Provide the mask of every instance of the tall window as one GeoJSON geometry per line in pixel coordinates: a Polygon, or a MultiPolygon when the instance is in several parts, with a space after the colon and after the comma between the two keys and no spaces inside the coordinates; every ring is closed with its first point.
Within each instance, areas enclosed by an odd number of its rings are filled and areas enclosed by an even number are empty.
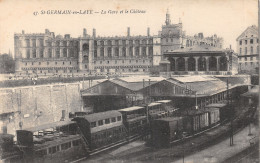
{"type": "Polygon", "coordinates": [[[67,57],[67,49],[65,47],[63,50],[63,57],[67,57]]]}
{"type": "Polygon", "coordinates": [[[245,44],[247,44],[247,40],[245,40],[245,44]]]}
{"type": "Polygon", "coordinates": [[[26,39],[26,46],[29,47],[30,47],[30,40],[28,39],[26,39]]]}
{"type": "Polygon", "coordinates": [[[26,54],[26,58],[28,58],[29,60],[30,56],[30,50],[28,48],[26,52],[28,52],[26,54]]]}
{"type": "Polygon", "coordinates": [[[110,46],[107,50],[108,56],[109,57],[111,58],[112,56],[112,50],[110,46]]]}
{"type": "Polygon", "coordinates": [[[146,47],[142,47],[142,56],[146,56],[146,47]]]}
{"type": "MultiPolygon", "coordinates": [[[[119,57],[119,48],[117,46],[115,49],[115,57],[119,57]]],[[[116,41],[118,41],[117,39],[116,41]]]]}
{"type": "Polygon", "coordinates": [[[253,54],[253,47],[251,45],[250,53],[253,54]]]}
{"type": "Polygon", "coordinates": [[[56,58],[60,58],[60,49],[57,48],[56,51],[56,58]]]}
{"type": "Polygon", "coordinates": [[[240,55],[242,52],[242,48],[240,48],[240,55]]]}
{"type": "Polygon", "coordinates": [[[245,54],[247,54],[247,47],[245,47],[245,54]]]}
{"type": "Polygon", "coordinates": [[[250,39],[250,44],[253,44],[253,39],[250,39]]]}
{"type": "Polygon", "coordinates": [[[257,54],[259,54],[259,46],[257,46],[257,54]]]}
{"type": "Polygon", "coordinates": [[[242,40],[240,40],[240,45],[242,45],[242,40]]]}
{"type": "Polygon", "coordinates": [[[126,57],[126,48],[124,46],[122,49],[122,56],[125,57],[126,57]]]}
{"type": "Polygon", "coordinates": [[[129,56],[133,56],[133,47],[129,47],[129,56]]]}
{"type": "Polygon", "coordinates": [[[52,49],[48,49],[48,57],[51,58],[52,58],[52,49]]]}
{"type": "Polygon", "coordinates": [[[36,49],[33,49],[33,58],[36,58],[36,49]]]}
{"type": "Polygon", "coordinates": [[[33,47],[36,47],[36,39],[33,39],[32,41],[33,47]]]}
{"type": "Polygon", "coordinates": [[[139,47],[136,47],[135,50],[135,55],[138,56],[139,56],[139,47]]]}
{"type": "Polygon", "coordinates": [[[40,58],[43,58],[44,54],[44,50],[42,49],[40,49],[40,58]]]}
{"type": "Polygon", "coordinates": [[[100,56],[103,57],[104,57],[104,48],[102,46],[100,49],[100,56]]]}

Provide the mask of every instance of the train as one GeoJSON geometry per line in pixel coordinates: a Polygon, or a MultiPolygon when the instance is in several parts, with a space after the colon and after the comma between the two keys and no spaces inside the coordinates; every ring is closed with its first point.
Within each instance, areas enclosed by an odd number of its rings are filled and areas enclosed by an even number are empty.
{"type": "MultiPolygon", "coordinates": [[[[194,134],[210,127],[220,122],[220,109],[216,106],[212,106],[203,110],[191,110],[184,115],[179,109],[174,107],[171,100],[159,100],[146,105],[134,106],[117,110],[113,110],[91,114],[82,112],[70,114],[70,120],[56,122],[22,130],[17,130],[16,134],[17,138],[17,148],[22,154],[22,158],[27,162],[62,162],[84,157],[124,144],[141,137],[149,135],[152,140],[154,146],[164,146],[175,140],[180,139],[182,134],[186,133],[190,135],[194,134]]],[[[6,159],[6,162],[13,162],[11,160],[6,159]]]]}

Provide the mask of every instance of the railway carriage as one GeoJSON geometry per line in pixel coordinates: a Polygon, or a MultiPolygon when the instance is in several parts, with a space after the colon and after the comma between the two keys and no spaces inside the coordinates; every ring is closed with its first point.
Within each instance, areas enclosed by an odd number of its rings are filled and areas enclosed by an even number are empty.
{"type": "Polygon", "coordinates": [[[189,110],[184,116],[184,127],[186,132],[190,134],[193,134],[202,130],[208,127],[209,127],[209,112],[204,110],[189,110]]]}
{"type": "Polygon", "coordinates": [[[110,111],[109,111],[97,113],[86,115],[83,117],[77,117],[72,120],[76,121],[85,139],[85,140],[89,146],[91,152],[100,150],[107,147],[111,146],[125,140],[126,138],[126,129],[123,124],[122,115],[120,112],[114,110],[110,111]]]}
{"type": "Polygon", "coordinates": [[[49,162],[62,162],[84,156],[87,152],[87,147],[84,143],[81,136],[78,132],[77,123],[70,121],[61,121],[34,127],[21,130],[17,130],[17,143],[20,150],[24,152],[24,158],[23,156],[25,162],[36,162],[40,163],[49,162]]]}
{"type": "Polygon", "coordinates": [[[145,107],[135,106],[131,107],[118,110],[120,112],[121,112],[123,118],[123,122],[127,130],[128,136],[130,137],[140,135],[144,135],[146,132],[148,126],[147,125],[147,111],[145,107]]]}
{"type": "Polygon", "coordinates": [[[151,131],[152,137],[152,144],[156,147],[165,147],[169,146],[171,142],[177,139],[181,138],[183,130],[183,118],[181,117],[168,117],[159,119],[153,121],[152,128],[152,133],[151,131]]]}

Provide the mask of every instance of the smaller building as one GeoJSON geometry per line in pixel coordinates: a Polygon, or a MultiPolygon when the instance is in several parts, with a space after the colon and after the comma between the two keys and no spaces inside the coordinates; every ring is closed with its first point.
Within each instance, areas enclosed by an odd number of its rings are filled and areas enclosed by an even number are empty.
{"type": "Polygon", "coordinates": [[[241,73],[257,73],[257,70],[259,66],[258,59],[259,61],[259,55],[258,57],[259,51],[259,46],[258,31],[258,27],[254,25],[253,25],[251,26],[250,26],[236,39],[237,43],[238,60],[239,66],[238,66],[240,74],[241,73]]]}
{"type": "Polygon", "coordinates": [[[204,44],[202,45],[195,45],[191,47],[182,48],[168,52],[163,53],[165,61],[161,63],[161,72],[166,72],[173,75],[184,75],[182,74],[192,75],[196,74],[200,75],[204,74],[209,75],[230,75],[237,74],[237,56],[232,49],[221,49],[217,47],[213,47],[209,45],[204,44]]]}

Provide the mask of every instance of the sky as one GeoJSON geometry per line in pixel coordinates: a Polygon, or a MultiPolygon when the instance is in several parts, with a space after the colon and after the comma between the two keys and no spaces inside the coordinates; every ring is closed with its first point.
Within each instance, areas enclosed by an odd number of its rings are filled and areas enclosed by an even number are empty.
{"type": "Polygon", "coordinates": [[[58,35],[71,34],[71,37],[77,37],[82,35],[83,28],[86,28],[88,34],[92,34],[92,29],[95,28],[97,36],[125,36],[127,31],[127,27],[131,27],[131,35],[147,35],[147,27],[150,27],[150,31],[151,35],[157,35],[165,21],[165,15],[168,8],[172,23],[178,23],[180,18],[183,24],[183,30],[186,31],[186,35],[194,35],[200,32],[204,32],[204,37],[216,34],[224,39],[224,44],[223,48],[232,47],[236,52],[236,39],[248,26],[257,25],[258,17],[258,0],[159,0],[97,0],[17,0],[0,0],[0,53],[8,53],[9,49],[13,54],[14,48],[14,33],[21,33],[23,29],[27,33],[43,33],[46,28],[58,35]],[[47,14],[51,10],[64,10],[79,11],[92,10],[100,13],[86,14],[47,14]],[[130,13],[131,10],[137,10],[144,11],[144,13],[130,13]],[[118,11],[117,15],[108,11],[118,11]],[[35,16],[34,12],[40,13],[35,16]],[[45,14],[39,14],[43,12],[45,10],[45,14]],[[122,15],[119,11],[123,11],[122,15]],[[130,12],[125,13],[126,10],[130,12]],[[106,14],[100,14],[106,12],[106,14]]]}

